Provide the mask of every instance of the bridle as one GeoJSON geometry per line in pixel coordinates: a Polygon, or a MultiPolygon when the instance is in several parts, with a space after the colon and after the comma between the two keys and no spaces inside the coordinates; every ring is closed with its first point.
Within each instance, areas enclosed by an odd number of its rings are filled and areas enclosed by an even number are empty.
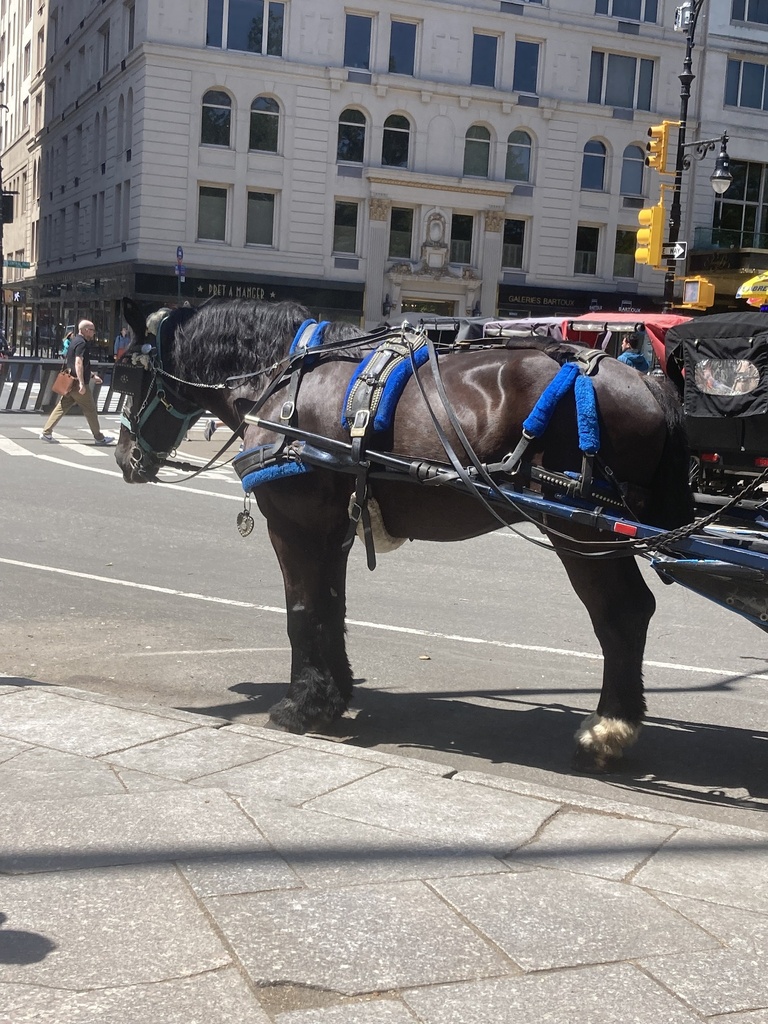
{"type": "Polygon", "coordinates": [[[140,352],[129,352],[116,365],[114,387],[126,394],[120,421],[131,437],[130,465],[135,475],[149,477],[169,459],[193,424],[203,415],[205,408],[181,394],[174,382],[208,390],[225,388],[226,385],[197,384],[180,380],[168,371],[165,365],[175,329],[184,320],[175,320],[173,331],[169,332],[167,317],[157,328],[154,346],[143,345],[140,352]],[[171,439],[162,450],[146,440],[152,434],[151,425],[157,425],[156,436],[168,435],[171,439]],[[167,423],[162,420],[170,420],[170,432],[167,423]]]}

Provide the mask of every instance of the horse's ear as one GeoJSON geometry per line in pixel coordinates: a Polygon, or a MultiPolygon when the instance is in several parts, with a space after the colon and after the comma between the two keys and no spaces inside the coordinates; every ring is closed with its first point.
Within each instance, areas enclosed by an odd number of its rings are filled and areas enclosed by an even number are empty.
{"type": "Polygon", "coordinates": [[[136,337],[143,337],[146,331],[146,325],[145,318],[139,307],[135,301],[129,297],[124,297],[122,301],[122,307],[123,317],[130,327],[136,337]]]}

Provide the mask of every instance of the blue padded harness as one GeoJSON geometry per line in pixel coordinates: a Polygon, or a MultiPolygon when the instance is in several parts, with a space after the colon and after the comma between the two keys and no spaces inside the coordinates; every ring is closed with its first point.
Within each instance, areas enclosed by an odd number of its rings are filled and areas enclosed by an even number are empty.
{"type": "MultiPolygon", "coordinates": [[[[374,418],[373,431],[385,431],[391,428],[397,405],[407,383],[413,373],[414,364],[417,368],[426,362],[429,356],[428,346],[424,344],[413,351],[411,359],[402,360],[388,376],[374,418]]],[[[347,387],[343,401],[341,423],[345,429],[351,429],[352,424],[346,412],[350,395],[359,379],[364,376],[369,363],[379,353],[377,349],[364,358],[355,371],[347,387]]]]}
{"type": "MultiPolygon", "coordinates": [[[[303,368],[310,368],[317,361],[316,356],[307,355],[311,350],[321,348],[324,340],[324,332],[330,321],[317,322],[313,319],[307,319],[299,326],[289,349],[289,358],[291,365],[301,359],[303,368]]],[[[241,481],[243,489],[246,494],[260,485],[277,479],[308,472],[311,467],[306,464],[287,459],[278,455],[277,460],[256,468],[243,477],[241,481]]],[[[262,452],[265,460],[274,452],[275,444],[268,444],[249,450],[246,454],[255,454],[262,452]]]]}
{"type": "MultiPolygon", "coordinates": [[[[253,490],[258,486],[276,479],[297,475],[308,471],[312,468],[304,463],[284,459],[279,462],[255,469],[242,478],[242,487],[246,494],[253,490]]],[[[248,454],[258,452],[258,448],[249,450],[248,454]]],[[[268,445],[261,448],[267,449],[273,446],[268,445]]]]}
{"type": "Polygon", "coordinates": [[[523,432],[532,437],[540,437],[546,429],[560,399],[573,387],[576,407],[579,442],[579,449],[585,454],[594,456],[600,449],[600,434],[594,386],[591,378],[583,374],[578,363],[570,362],[564,364],[539,398],[530,414],[523,423],[523,432]]]}

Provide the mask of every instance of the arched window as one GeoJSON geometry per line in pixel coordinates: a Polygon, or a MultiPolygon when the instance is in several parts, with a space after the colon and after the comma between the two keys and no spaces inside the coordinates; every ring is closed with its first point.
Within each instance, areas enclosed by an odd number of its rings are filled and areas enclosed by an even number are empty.
{"type": "Polygon", "coordinates": [[[127,94],[126,109],[125,135],[124,140],[124,147],[127,152],[131,150],[132,146],[133,112],[134,108],[134,103],[133,90],[129,89],[127,94]]]}
{"type": "Polygon", "coordinates": [[[210,90],[203,96],[202,111],[201,144],[213,145],[229,147],[232,113],[232,101],[228,94],[220,90],[210,90]]]}
{"type": "Polygon", "coordinates": [[[490,152],[490,133],[487,128],[480,125],[473,125],[467,131],[465,138],[463,173],[466,176],[488,177],[490,152]]]}
{"type": "Polygon", "coordinates": [[[410,123],[404,115],[393,114],[386,118],[384,124],[382,150],[382,166],[408,167],[410,129],[410,123]]]}
{"type": "Polygon", "coordinates": [[[125,116],[125,100],[123,95],[120,95],[118,102],[117,117],[117,130],[116,134],[117,142],[117,153],[119,158],[122,153],[122,146],[124,134],[125,116]]]}
{"type": "Polygon", "coordinates": [[[509,135],[507,142],[507,148],[505,172],[505,180],[524,182],[530,182],[532,143],[532,139],[526,131],[516,130],[509,135]]]}
{"type": "Polygon", "coordinates": [[[106,105],[102,109],[102,129],[100,139],[100,154],[99,161],[102,165],[106,162],[107,156],[108,113],[106,105]]]}
{"type": "Polygon", "coordinates": [[[598,140],[591,140],[586,143],[583,153],[581,184],[581,190],[604,191],[606,159],[606,146],[598,140]]]}
{"type": "Polygon", "coordinates": [[[274,99],[260,95],[251,103],[250,121],[249,150],[276,153],[278,148],[279,106],[274,99]]]}
{"type": "Polygon", "coordinates": [[[643,178],[645,154],[644,149],[637,145],[628,145],[623,152],[620,191],[621,196],[641,196],[643,188],[643,178]]]}
{"type": "Polygon", "coordinates": [[[364,156],[366,119],[363,113],[354,109],[346,109],[341,114],[339,120],[337,151],[337,160],[345,162],[362,163],[364,156]]]}

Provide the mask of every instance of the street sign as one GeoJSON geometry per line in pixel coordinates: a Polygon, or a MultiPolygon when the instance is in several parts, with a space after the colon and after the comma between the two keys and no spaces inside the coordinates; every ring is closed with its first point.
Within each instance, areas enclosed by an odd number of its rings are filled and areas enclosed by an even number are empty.
{"type": "Polygon", "coordinates": [[[186,270],[185,266],[179,263],[174,267],[176,275],[182,277],[186,274],[186,270]]]}
{"type": "Polygon", "coordinates": [[[663,244],[661,254],[663,259],[673,259],[677,261],[687,259],[688,245],[687,241],[670,244],[663,244]]]}
{"type": "Polygon", "coordinates": [[[184,255],[182,246],[180,244],[177,248],[176,255],[177,261],[180,265],[182,263],[184,255]]]}
{"type": "Polygon", "coordinates": [[[31,265],[29,262],[10,259],[4,259],[3,264],[6,267],[25,269],[29,269],[31,265]]]}

